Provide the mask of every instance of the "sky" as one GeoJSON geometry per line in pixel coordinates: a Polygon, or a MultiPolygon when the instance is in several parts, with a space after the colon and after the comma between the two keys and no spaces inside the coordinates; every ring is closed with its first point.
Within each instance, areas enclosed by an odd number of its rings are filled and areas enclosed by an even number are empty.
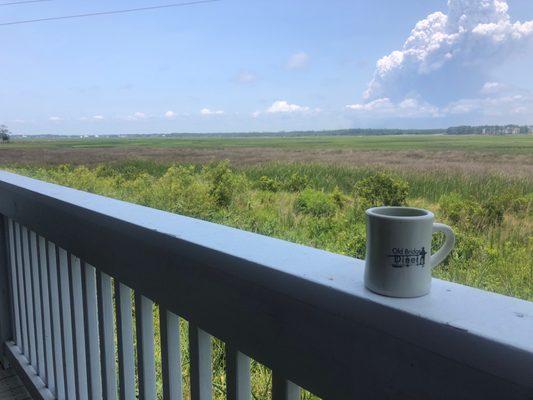
{"type": "Polygon", "coordinates": [[[14,5],[1,5],[16,0],[0,0],[0,121],[16,134],[117,134],[140,133],[279,131],[360,128],[436,128],[465,124],[533,124],[533,0],[333,0],[231,0],[123,14],[2,26],[5,22],[167,4],[176,0],[106,0],[78,1],[54,0],[14,5]]]}

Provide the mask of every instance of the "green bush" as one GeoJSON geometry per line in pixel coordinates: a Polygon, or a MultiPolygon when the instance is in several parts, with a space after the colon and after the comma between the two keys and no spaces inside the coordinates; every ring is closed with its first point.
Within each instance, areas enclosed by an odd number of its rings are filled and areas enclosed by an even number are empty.
{"type": "Polygon", "coordinates": [[[335,187],[331,195],[332,198],[334,202],[339,208],[343,208],[347,202],[348,201],[348,197],[337,187],[335,187]]]}
{"type": "Polygon", "coordinates": [[[211,184],[211,187],[209,193],[213,198],[216,204],[221,207],[228,207],[231,203],[235,194],[246,187],[245,181],[245,177],[232,171],[229,165],[229,161],[226,161],[210,164],[204,168],[204,172],[211,184]]]}
{"type": "Polygon", "coordinates": [[[365,200],[371,206],[397,206],[404,205],[409,191],[409,187],[408,183],[400,178],[396,178],[387,173],[378,173],[356,182],[355,189],[355,195],[365,200]]]}
{"type": "Polygon", "coordinates": [[[439,202],[439,206],[443,216],[451,223],[466,229],[480,229],[492,226],[500,225],[503,221],[505,210],[505,199],[499,196],[493,196],[479,203],[470,198],[465,198],[456,192],[441,196],[439,202]]]}
{"type": "Polygon", "coordinates": [[[308,176],[297,173],[293,173],[290,177],[285,183],[284,185],[284,189],[290,192],[298,192],[303,190],[309,186],[309,181],[308,176]]]}
{"type": "Polygon", "coordinates": [[[277,179],[262,175],[257,183],[257,187],[261,190],[269,191],[272,192],[276,192],[280,190],[281,186],[278,180],[277,179]]]}
{"type": "Polygon", "coordinates": [[[312,189],[304,189],[297,197],[295,203],[295,210],[298,212],[315,216],[330,216],[334,214],[337,208],[331,196],[323,192],[312,189]]]}

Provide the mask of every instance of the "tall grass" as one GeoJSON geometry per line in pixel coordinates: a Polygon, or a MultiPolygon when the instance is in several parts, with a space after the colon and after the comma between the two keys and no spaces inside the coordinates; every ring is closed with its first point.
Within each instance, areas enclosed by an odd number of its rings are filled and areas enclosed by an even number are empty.
{"type": "MultiPolygon", "coordinates": [[[[394,174],[408,182],[410,186],[410,198],[422,198],[435,202],[444,194],[455,192],[464,196],[482,199],[495,194],[510,192],[517,196],[522,196],[533,192],[533,176],[529,179],[523,178],[511,178],[504,175],[490,174],[449,172],[433,171],[395,171],[394,174]]],[[[355,182],[372,175],[381,170],[389,171],[385,168],[359,167],[352,167],[340,165],[305,163],[300,164],[272,163],[248,167],[242,170],[253,180],[259,179],[263,175],[283,181],[295,173],[303,174],[309,177],[311,185],[315,188],[330,191],[337,187],[348,193],[352,192],[355,182]]]]}

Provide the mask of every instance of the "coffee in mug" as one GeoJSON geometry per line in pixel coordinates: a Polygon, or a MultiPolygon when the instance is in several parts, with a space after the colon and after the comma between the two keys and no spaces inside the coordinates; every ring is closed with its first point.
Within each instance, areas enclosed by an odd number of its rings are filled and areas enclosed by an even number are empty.
{"type": "Polygon", "coordinates": [[[395,297],[417,297],[429,293],[431,284],[431,275],[432,269],[441,263],[448,255],[454,247],[455,239],[454,233],[449,226],[434,222],[434,214],[424,209],[405,207],[375,207],[366,210],[367,220],[367,249],[364,278],[366,287],[372,291],[383,295],[395,297]],[[445,236],[444,244],[435,254],[431,254],[432,233],[443,232],[445,236]]]}

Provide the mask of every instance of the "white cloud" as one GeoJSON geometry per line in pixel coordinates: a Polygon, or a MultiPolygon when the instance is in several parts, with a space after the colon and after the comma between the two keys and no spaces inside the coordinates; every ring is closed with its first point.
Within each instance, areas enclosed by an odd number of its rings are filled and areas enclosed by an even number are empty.
{"type": "Polygon", "coordinates": [[[505,61],[509,53],[516,50],[527,41],[533,41],[533,21],[513,22],[508,13],[508,6],[506,0],[449,0],[447,13],[435,12],[417,23],[404,43],[402,48],[394,51],[377,61],[374,74],[363,97],[368,101],[385,98],[398,102],[414,93],[428,101],[442,106],[451,101],[469,97],[478,92],[482,84],[488,81],[488,72],[505,61]]]}
{"type": "Polygon", "coordinates": [[[176,117],[177,114],[173,111],[169,110],[164,113],[164,117],[168,119],[172,119],[176,117]]]}
{"type": "Polygon", "coordinates": [[[496,93],[489,96],[465,98],[450,102],[442,107],[435,106],[418,98],[405,98],[397,103],[386,97],[363,103],[348,104],[344,107],[347,111],[359,117],[374,118],[439,118],[453,116],[475,115],[489,117],[498,117],[505,118],[510,115],[521,115],[525,117],[533,118],[533,93],[523,91],[523,92],[496,93]]]}
{"type": "Polygon", "coordinates": [[[306,106],[302,106],[295,104],[291,104],[284,100],[277,100],[265,111],[268,113],[284,113],[305,112],[309,112],[310,108],[306,106]]]}
{"type": "Polygon", "coordinates": [[[489,116],[505,116],[511,114],[528,114],[533,118],[533,94],[529,93],[518,94],[518,93],[479,98],[462,99],[452,102],[443,109],[443,113],[456,115],[474,113],[489,116]]]}
{"type": "Polygon", "coordinates": [[[347,110],[354,111],[365,116],[376,117],[398,117],[402,118],[425,117],[437,117],[441,116],[440,110],[436,107],[430,104],[415,98],[406,98],[401,101],[396,103],[385,97],[386,98],[381,98],[365,103],[358,103],[345,106],[347,110]]]}
{"type": "Polygon", "coordinates": [[[49,119],[49,121],[56,122],[62,121],[63,119],[63,118],[56,116],[50,116],[49,119]]]}
{"type": "Polygon", "coordinates": [[[204,108],[200,110],[200,114],[205,116],[216,115],[223,115],[225,111],[221,110],[212,110],[208,108],[204,108]]]}
{"type": "Polygon", "coordinates": [[[301,69],[306,67],[309,63],[310,58],[308,54],[302,51],[301,51],[291,55],[289,59],[286,64],[287,69],[301,69]]]}
{"type": "Polygon", "coordinates": [[[490,81],[485,83],[481,89],[481,93],[484,94],[492,94],[501,92],[505,90],[506,89],[506,85],[496,82],[490,82],[490,81]]]}
{"type": "Polygon", "coordinates": [[[242,71],[237,75],[236,80],[238,83],[249,84],[247,83],[252,83],[256,81],[256,75],[249,71],[244,70],[246,71],[242,71]]]}
{"type": "Polygon", "coordinates": [[[129,115],[125,117],[122,117],[126,120],[131,121],[135,121],[144,120],[148,118],[148,116],[146,113],[138,111],[139,112],[136,112],[131,115],[129,115]]]}
{"type": "Polygon", "coordinates": [[[100,115],[95,115],[91,118],[94,120],[101,121],[99,120],[104,120],[104,116],[100,115]]]}

